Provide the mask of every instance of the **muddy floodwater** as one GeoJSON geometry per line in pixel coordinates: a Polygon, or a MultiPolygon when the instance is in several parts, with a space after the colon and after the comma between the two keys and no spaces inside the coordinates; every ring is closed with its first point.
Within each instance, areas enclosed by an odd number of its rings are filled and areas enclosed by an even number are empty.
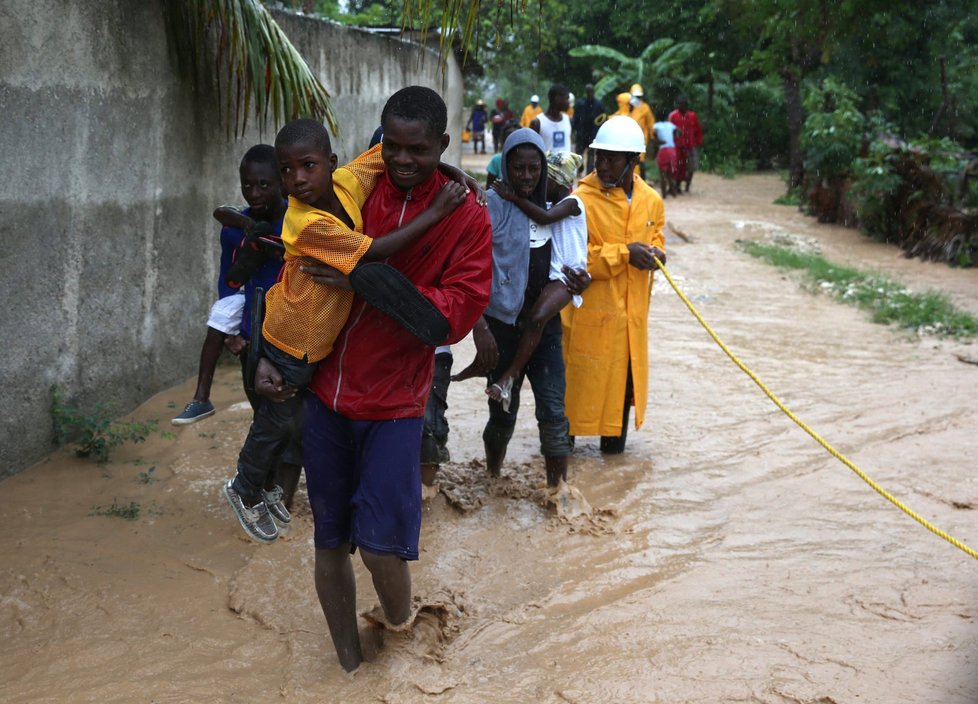
{"type": "MultiPolygon", "coordinates": [[[[381,635],[363,622],[370,660],[353,676],[341,672],[312,586],[312,519],[303,492],[291,532],[269,547],[247,541],[219,491],[231,472],[251,416],[234,366],[222,365],[213,388],[217,415],[179,430],[167,422],[192,396],[192,380],[149,399],[132,417],[157,419],[172,434],[118,449],[104,466],[61,452],[0,484],[0,702],[269,702],[500,703],[693,702],[973,704],[978,701],[978,561],[927,531],[885,500],[793,424],[718,349],[662,278],[657,276],[650,315],[650,405],[645,427],[630,434],[626,455],[602,458],[595,438],[578,438],[567,490],[555,507],[547,502],[529,393],[501,480],[488,481],[480,460],[486,397],[477,379],[452,385],[449,395],[452,463],[444,467],[442,491],[425,503],[421,559],[412,565],[415,592],[426,604],[411,635],[381,635]],[[139,509],[135,521],[104,514],[112,505],[139,509]]],[[[700,174],[690,195],[667,201],[669,270],[719,335],[796,414],[908,506],[971,547],[978,547],[978,366],[960,361],[978,356],[978,345],[920,337],[869,322],[865,313],[803,290],[796,278],[742,254],[734,241],[789,234],[812,239],[831,261],[881,270],[916,289],[939,288],[964,308],[978,314],[978,272],[904,259],[899,251],[771,203],[784,189],[776,176],[760,175],[727,180],[700,174]]],[[[365,612],[377,603],[357,557],[359,608],[365,612]]],[[[469,363],[473,348],[468,340],[455,347],[456,367],[469,363]]]]}

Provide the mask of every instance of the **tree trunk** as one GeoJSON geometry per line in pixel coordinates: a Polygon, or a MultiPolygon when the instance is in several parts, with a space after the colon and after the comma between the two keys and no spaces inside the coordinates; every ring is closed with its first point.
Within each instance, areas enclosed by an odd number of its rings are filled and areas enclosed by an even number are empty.
{"type": "Polygon", "coordinates": [[[804,118],[801,96],[799,71],[794,67],[790,66],[783,69],[782,74],[784,86],[789,135],[789,189],[795,189],[801,185],[804,175],[803,158],[800,145],[800,139],[804,118]]]}

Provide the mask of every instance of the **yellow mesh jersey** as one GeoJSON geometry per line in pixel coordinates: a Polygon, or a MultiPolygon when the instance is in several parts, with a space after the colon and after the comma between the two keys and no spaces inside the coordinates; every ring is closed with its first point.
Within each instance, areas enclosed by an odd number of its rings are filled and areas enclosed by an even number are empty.
{"type": "Polygon", "coordinates": [[[353,298],[352,291],[316,283],[299,269],[303,259],[309,257],[349,274],[370,246],[372,240],[362,232],[363,226],[361,208],[385,170],[380,154],[380,144],[333,172],[333,187],[336,195],[355,225],[353,231],[339,217],[308,205],[290,196],[281,236],[286,247],[285,261],[280,280],[266,294],[266,315],[262,330],[266,341],[297,359],[315,363],[328,355],[349,314],[353,298]]]}

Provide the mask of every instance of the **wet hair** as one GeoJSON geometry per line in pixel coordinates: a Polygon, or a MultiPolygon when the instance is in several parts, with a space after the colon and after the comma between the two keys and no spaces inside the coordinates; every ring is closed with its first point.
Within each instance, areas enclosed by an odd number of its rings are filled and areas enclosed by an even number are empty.
{"type": "Polygon", "coordinates": [[[434,90],[421,86],[409,86],[398,91],[389,98],[383,109],[381,117],[381,124],[385,126],[389,117],[394,117],[410,121],[420,121],[427,125],[432,136],[441,137],[447,130],[447,108],[445,102],[434,90]]]}
{"type": "Polygon", "coordinates": [[[548,93],[548,100],[552,102],[557,95],[567,95],[569,98],[569,89],[565,86],[561,84],[555,84],[550,87],[548,93]]]}
{"type": "Polygon", "coordinates": [[[257,144],[248,149],[242,158],[240,165],[242,167],[246,164],[263,164],[270,165],[278,174],[278,164],[274,147],[266,144],[257,144]]]}
{"type": "Polygon", "coordinates": [[[322,123],[314,119],[308,118],[301,118],[290,122],[280,129],[275,140],[275,147],[288,146],[302,143],[311,145],[328,155],[332,154],[331,143],[328,131],[322,123]]]}

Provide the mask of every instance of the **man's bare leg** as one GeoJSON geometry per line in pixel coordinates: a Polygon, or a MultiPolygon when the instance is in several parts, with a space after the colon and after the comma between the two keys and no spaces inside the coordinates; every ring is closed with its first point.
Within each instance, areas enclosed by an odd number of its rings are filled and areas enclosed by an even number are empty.
{"type": "Polygon", "coordinates": [[[361,557],[372,577],[373,583],[388,623],[394,626],[403,625],[411,615],[411,578],[408,562],[395,555],[380,555],[360,548],[361,557]]]}
{"type": "Polygon", "coordinates": [[[340,664],[348,673],[354,670],[362,663],[363,659],[357,624],[355,576],[350,555],[350,546],[347,544],[335,549],[316,549],[315,554],[315,583],[320,602],[340,664]]]}

